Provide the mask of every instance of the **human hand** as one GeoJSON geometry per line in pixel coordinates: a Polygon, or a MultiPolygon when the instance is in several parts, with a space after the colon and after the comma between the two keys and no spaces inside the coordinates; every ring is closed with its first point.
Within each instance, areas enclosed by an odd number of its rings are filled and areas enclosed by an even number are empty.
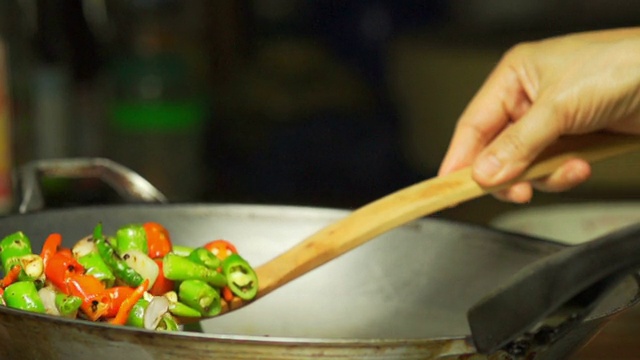
{"type": "MultiPolygon", "coordinates": [[[[466,166],[472,166],[474,179],[482,186],[493,186],[514,179],[535,159],[538,154],[562,135],[587,133],[601,130],[640,134],[640,27],[573,34],[515,46],[507,52],[469,104],[459,120],[438,174],[443,175],[466,166]]],[[[496,198],[514,202],[526,202],[531,199],[534,187],[543,191],[564,191],[587,180],[591,172],[589,164],[579,158],[568,161],[549,177],[532,183],[518,183],[505,190],[495,194],[496,198]]]]}

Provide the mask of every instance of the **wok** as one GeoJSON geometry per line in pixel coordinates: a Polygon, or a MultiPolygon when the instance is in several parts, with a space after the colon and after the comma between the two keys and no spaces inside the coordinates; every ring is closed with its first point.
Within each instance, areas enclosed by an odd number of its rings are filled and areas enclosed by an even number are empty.
{"type": "MultiPolygon", "coordinates": [[[[519,357],[502,350],[490,356],[477,354],[469,336],[466,311],[487,293],[524,266],[563,248],[563,244],[479,226],[430,217],[419,220],[389,232],[292,282],[241,310],[201,322],[201,328],[172,333],[157,332],[57,318],[0,307],[0,359],[58,359],[81,358],[104,359],[298,359],[302,358],[363,359],[514,359],[519,357]]],[[[0,236],[22,229],[31,239],[36,250],[50,232],[61,232],[67,245],[88,234],[98,221],[103,221],[106,231],[113,232],[119,226],[130,222],[157,221],[168,227],[176,244],[195,246],[216,238],[231,239],[251,263],[258,265],[272,258],[320,228],[344,216],[343,210],[285,206],[217,204],[141,204],[109,205],[34,211],[32,204],[40,204],[39,192],[31,187],[34,172],[77,175],[90,173],[105,176],[125,194],[138,194],[140,198],[162,200],[150,185],[121,167],[106,160],[95,160],[68,167],[68,163],[38,164],[22,174],[23,198],[29,199],[20,206],[32,212],[0,218],[0,236]]],[[[609,318],[637,302],[640,287],[636,276],[629,276],[612,291],[588,319],[550,346],[527,349],[522,359],[565,359],[598,332],[609,318]]]]}

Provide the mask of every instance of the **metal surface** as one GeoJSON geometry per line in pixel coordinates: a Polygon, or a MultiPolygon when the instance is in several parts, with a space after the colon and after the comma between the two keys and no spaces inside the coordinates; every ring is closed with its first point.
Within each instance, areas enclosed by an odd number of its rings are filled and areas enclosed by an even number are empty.
{"type": "Polygon", "coordinates": [[[602,297],[624,277],[635,274],[640,265],[640,225],[636,224],[603,236],[592,241],[563,249],[523,268],[497,289],[472,307],[467,314],[476,347],[481,353],[492,353],[514,341],[544,337],[547,342],[569,331],[591,313],[602,297]]]}
{"type": "MultiPolygon", "coordinates": [[[[561,248],[558,244],[470,225],[428,218],[394,230],[315,270],[239,311],[202,322],[204,333],[158,333],[24,313],[0,307],[0,359],[25,358],[52,359],[75,358],[110,359],[116,358],[139,359],[297,359],[311,357],[341,359],[510,359],[509,354],[499,353],[490,357],[474,354],[475,349],[468,340],[470,332],[466,318],[466,311],[487,293],[524,266],[561,248]]],[[[224,205],[125,205],[56,210],[0,218],[0,236],[22,229],[31,239],[35,249],[39,249],[45,237],[52,232],[61,232],[67,246],[91,232],[97,221],[103,221],[106,232],[113,232],[117,227],[130,222],[157,221],[166,224],[176,243],[195,246],[217,238],[232,240],[251,263],[259,265],[324,226],[345,215],[343,211],[293,207],[224,205]]],[[[552,346],[537,354],[536,359],[562,359],[573,352],[598,330],[607,315],[635,303],[639,285],[629,277],[594,311],[597,315],[552,346]]]]}
{"type": "Polygon", "coordinates": [[[132,170],[110,160],[102,158],[75,158],[73,159],[49,159],[30,162],[20,167],[14,177],[20,202],[18,209],[18,213],[27,213],[43,209],[45,205],[40,184],[41,177],[84,178],[99,178],[117,191],[121,197],[129,202],[163,203],[167,202],[166,197],[148,181],[132,170]]]}

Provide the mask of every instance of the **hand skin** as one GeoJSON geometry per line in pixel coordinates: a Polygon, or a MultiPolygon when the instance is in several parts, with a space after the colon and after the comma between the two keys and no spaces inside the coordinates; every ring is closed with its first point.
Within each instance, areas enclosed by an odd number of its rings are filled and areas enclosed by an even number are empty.
{"type": "MultiPolygon", "coordinates": [[[[579,33],[516,45],[506,53],[466,108],[458,121],[447,152],[439,170],[439,176],[472,165],[474,179],[482,186],[498,185],[517,177],[535,158],[538,154],[562,135],[579,134],[597,131],[607,131],[640,134],[640,27],[579,33]]],[[[534,188],[544,191],[565,191],[588,179],[591,173],[590,165],[579,158],[568,161],[549,177],[532,183],[518,183],[501,192],[494,194],[498,199],[519,203],[530,202],[534,188]]]]}

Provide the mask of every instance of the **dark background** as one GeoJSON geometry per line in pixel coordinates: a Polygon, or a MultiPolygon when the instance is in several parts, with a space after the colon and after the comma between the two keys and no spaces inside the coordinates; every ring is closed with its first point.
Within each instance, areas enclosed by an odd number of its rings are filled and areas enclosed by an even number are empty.
{"type": "MultiPolygon", "coordinates": [[[[503,52],[516,43],[568,32],[639,24],[640,9],[634,1],[545,1],[523,0],[460,1],[376,0],[350,1],[327,0],[211,1],[138,0],[126,1],[37,0],[1,2],[0,31],[9,48],[9,78],[11,94],[12,159],[15,166],[34,159],[82,156],[107,156],[139,172],[174,201],[247,202],[353,207],[434,174],[458,114],[503,52]]],[[[109,200],[91,184],[75,184],[70,192],[69,183],[50,181],[45,185],[56,201],[109,200]]]]}

